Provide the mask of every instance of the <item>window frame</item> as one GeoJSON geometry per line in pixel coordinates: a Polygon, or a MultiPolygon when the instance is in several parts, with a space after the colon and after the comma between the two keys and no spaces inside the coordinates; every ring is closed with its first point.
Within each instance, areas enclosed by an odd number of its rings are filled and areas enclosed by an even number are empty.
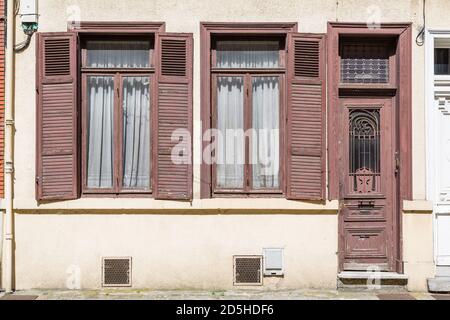
{"type": "MultiPolygon", "coordinates": [[[[200,100],[201,106],[202,133],[203,137],[202,142],[202,150],[206,150],[211,143],[211,139],[208,138],[208,132],[211,128],[212,111],[211,100],[211,57],[212,39],[216,36],[225,36],[233,35],[240,36],[257,35],[269,37],[274,36],[283,37],[287,43],[288,33],[296,33],[298,29],[298,22],[200,22],[200,47],[201,79],[202,87],[200,100]]],[[[200,199],[209,199],[215,197],[256,197],[254,198],[263,197],[267,198],[271,197],[282,198],[286,196],[286,182],[282,184],[283,191],[283,195],[257,194],[245,194],[213,195],[212,178],[212,170],[209,155],[204,155],[200,170],[200,199]]],[[[283,151],[284,153],[286,140],[283,140],[283,151]]],[[[285,166],[285,162],[280,165],[285,166]]],[[[284,101],[287,106],[287,100],[284,101]]],[[[287,99],[287,92],[285,98],[287,99]]]]}
{"type": "Polygon", "coordinates": [[[284,168],[285,154],[284,150],[285,130],[285,121],[282,120],[285,118],[285,97],[282,96],[285,89],[285,73],[257,73],[255,74],[247,72],[243,73],[236,73],[234,69],[232,73],[220,72],[214,72],[211,78],[212,100],[212,119],[211,124],[212,128],[216,129],[218,125],[217,81],[218,77],[242,77],[244,86],[243,100],[244,100],[243,106],[244,112],[243,118],[244,124],[244,133],[253,128],[252,122],[253,118],[253,97],[252,82],[254,78],[261,77],[278,77],[279,83],[279,123],[280,141],[279,156],[280,165],[278,178],[279,180],[279,188],[269,188],[255,189],[253,186],[253,164],[250,163],[250,153],[252,147],[248,137],[244,135],[245,160],[244,169],[244,183],[243,188],[219,188],[217,185],[217,163],[212,163],[212,193],[215,195],[245,194],[250,195],[265,194],[282,195],[284,183],[284,168]]]}
{"type": "Polygon", "coordinates": [[[280,197],[284,195],[285,191],[285,155],[286,151],[285,146],[285,125],[287,102],[286,78],[287,70],[287,37],[282,35],[271,35],[267,36],[255,35],[248,35],[230,34],[223,36],[216,36],[211,39],[210,74],[210,111],[211,115],[210,124],[211,128],[217,129],[217,77],[242,77],[244,84],[244,134],[247,130],[252,129],[253,100],[252,79],[256,77],[262,77],[266,76],[279,78],[279,91],[280,95],[279,110],[279,117],[280,143],[279,154],[280,158],[279,177],[279,188],[271,188],[253,189],[253,167],[250,161],[250,151],[251,147],[249,138],[244,135],[245,156],[244,173],[244,183],[243,188],[219,188],[217,185],[217,165],[214,161],[210,168],[211,172],[211,193],[213,197],[271,196],[280,197]],[[259,38],[266,40],[275,40],[279,41],[279,68],[220,68],[216,67],[217,55],[216,45],[217,41],[230,40],[242,41],[251,40],[259,40],[259,38]]]}
{"type": "Polygon", "coordinates": [[[104,36],[92,35],[82,36],[80,55],[81,61],[80,71],[81,85],[81,153],[81,186],[82,196],[122,196],[149,196],[153,195],[155,189],[154,166],[154,148],[156,139],[153,131],[155,120],[157,115],[155,99],[156,95],[156,81],[155,64],[156,60],[155,49],[155,34],[147,34],[145,35],[108,35],[104,36]],[[149,141],[150,145],[150,159],[149,164],[150,168],[149,189],[131,189],[122,187],[123,175],[123,159],[122,155],[123,139],[123,78],[133,76],[149,77],[150,105],[150,137],[149,141]],[[88,125],[87,116],[88,112],[87,85],[87,78],[90,76],[112,76],[114,79],[114,125],[116,129],[114,130],[113,179],[113,188],[89,188],[87,185],[87,137],[88,125]],[[87,67],[87,55],[86,42],[90,40],[144,40],[150,42],[149,58],[150,68],[99,68],[87,67]]]}

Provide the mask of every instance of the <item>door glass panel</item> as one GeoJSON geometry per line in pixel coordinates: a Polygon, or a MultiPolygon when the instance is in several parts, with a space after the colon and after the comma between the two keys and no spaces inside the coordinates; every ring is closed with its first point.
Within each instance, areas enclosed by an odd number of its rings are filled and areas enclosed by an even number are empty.
{"type": "Polygon", "coordinates": [[[123,111],[123,138],[122,142],[123,164],[123,175],[122,184],[124,188],[133,189],[150,189],[150,85],[150,79],[147,75],[140,77],[123,77],[122,105],[123,111]]]}
{"type": "Polygon", "coordinates": [[[217,127],[219,135],[217,149],[216,165],[217,187],[229,189],[244,187],[245,142],[244,133],[244,82],[243,77],[217,77],[217,127]]]}
{"type": "Polygon", "coordinates": [[[362,193],[371,193],[379,190],[378,178],[380,174],[380,110],[376,109],[369,110],[357,109],[350,110],[349,145],[350,169],[350,184],[353,192],[362,193]]]}
{"type": "Polygon", "coordinates": [[[280,152],[279,148],[280,138],[279,134],[280,120],[280,104],[279,77],[254,77],[252,80],[252,92],[253,107],[252,124],[253,131],[252,148],[252,176],[254,189],[274,189],[279,188],[280,184],[279,178],[280,160],[280,152]]]}
{"type": "Polygon", "coordinates": [[[113,184],[114,134],[114,78],[110,76],[89,76],[87,79],[87,89],[88,103],[87,118],[87,188],[112,188],[113,184]]]}
{"type": "Polygon", "coordinates": [[[149,41],[99,41],[87,41],[86,45],[87,53],[87,67],[96,68],[146,68],[150,67],[151,46],[149,41]]]}
{"type": "Polygon", "coordinates": [[[279,68],[279,49],[280,45],[278,41],[217,41],[216,45],[217,47],[217,62],[216,66],[220,68],[279,68]]]}

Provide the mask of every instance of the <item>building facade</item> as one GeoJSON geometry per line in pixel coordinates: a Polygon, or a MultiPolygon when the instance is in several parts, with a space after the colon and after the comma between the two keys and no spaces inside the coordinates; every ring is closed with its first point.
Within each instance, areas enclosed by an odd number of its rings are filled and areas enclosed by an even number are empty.
{"type": "MultiPolygon", "coordinates": [[[[252,1],[98,1],[39,0],[39,28],[29,47],[14,54],[14,172],[13,207],[13,288],[72,288],[91,289],[106,286],[130,286],[134,288],[223,290],[234,288],[276,289],[333,288],[356,279],[364,282],[375,273],[382,279],[392,279],[411,290],[428,291],[427,280],[445,275],[449,255],[450,231],[446,206],[446,157],[441,152],[446,140],[446,108],[448,51],[439,50],[439,74],[434,75],[434,48],[429,36],[450,28],[445,18],[450,12],[450,5],[445,0],[353,1],[316,0],[252,1]]],[[[24,39],[20,16],[15,17],[15,42],[24,39]]],[[[436,40],[436,49],[446,49],[448,40],[436,40]]],[[[7,199],[0,204],[6,212],[7,199]]]]}

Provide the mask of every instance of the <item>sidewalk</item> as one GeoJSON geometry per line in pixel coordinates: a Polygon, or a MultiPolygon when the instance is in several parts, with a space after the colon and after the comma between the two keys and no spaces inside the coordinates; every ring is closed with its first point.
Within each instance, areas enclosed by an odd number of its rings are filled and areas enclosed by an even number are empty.
{"type": "Polygon", "coordinates": [[[17,292],[12,295],[3,295],[0,292],[0,300],[250,300],[354,300],[450,300],[450,295],[439,295],[427,293],[376,291],[343,291],[321,290],[303,290],[281,291],[220,291],[216,292],[206,291],[165,291],[133,290],[113,290],[89,291],[64,291],[56,290],[40,291],[34,290],[17,292]]]}

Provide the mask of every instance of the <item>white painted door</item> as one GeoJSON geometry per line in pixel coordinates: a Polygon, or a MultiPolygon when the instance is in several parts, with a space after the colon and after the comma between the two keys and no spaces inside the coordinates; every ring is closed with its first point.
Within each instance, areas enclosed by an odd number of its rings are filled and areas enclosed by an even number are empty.
{"type": "MultiPolygon", "coordinates": [[[[435,137],[436,145],[435,149],[437,188],[435,212],[436,222],[435,228],[436,232],[436,257],[438,266],[450,266],[450,96],[437,94],[435,102],[435,121],[437,131],[435,137]]],[[[445,87],[448,88],[447,84],[445,87]]]]}

